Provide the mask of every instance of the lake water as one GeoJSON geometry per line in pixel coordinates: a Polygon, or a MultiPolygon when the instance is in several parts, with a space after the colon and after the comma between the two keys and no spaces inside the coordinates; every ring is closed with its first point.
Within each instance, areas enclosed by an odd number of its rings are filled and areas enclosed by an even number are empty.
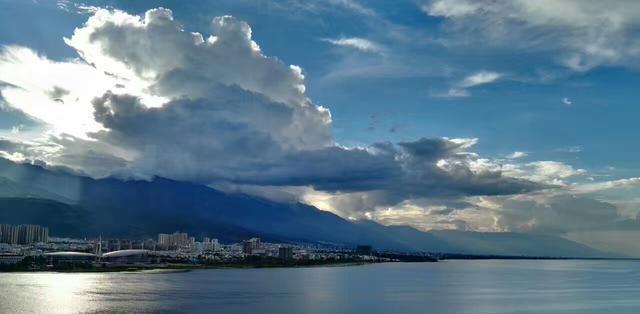
{"type": "Polygon", "coordinates": [[[175,273],[0,273],[0,313],[109,313],[113,312],[160,313],[403,313],[640,313],[640,262],[628,261],[514,261],[490,260],[486,261],[448,261],[437,263],[380,264],[363,266],[265,269],[237,269],[203,270],[175,273]]]}

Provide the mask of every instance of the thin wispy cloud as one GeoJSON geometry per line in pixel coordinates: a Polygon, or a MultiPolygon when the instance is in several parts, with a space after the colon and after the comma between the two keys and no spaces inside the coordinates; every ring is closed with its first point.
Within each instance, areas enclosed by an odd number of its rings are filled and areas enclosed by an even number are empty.
{"type": "Polygon", "coordinates": [[[355,0],[328,0],[328,2],[344,7],[366,16],[375,16],[376,12],[372,9],[360,3],[359,1],[355,0]]]}
{"type": "Polygon", "coordinates": [[[579,153],[583,151],[583,147],[579,145],[577,145],[573,146],[562,147],[555,149],[556,152],[569,153],[579,153]]]}
{"type": "Polygon", "coordinates": [[[321,40],[337,46],[345,47],[357,50],[364,52],[375,53],[380,53],[382,50],[381,46],[378,44],[366,39],[357,37],[342,37],[334,39],[330,38],[325,38],[321,39],[321,40]]]}
{"type": "Polygon", "coordinates": [[[502,75],[498,73],[489,71],[480,71],[469,76],[463,79],[459,84],[460,87],[467,88],[491,83],[496,81],[502,77],[502,75]]]}
{"type": "Polygon", "coordinates": [[[523,158],[528,156],[528,153],[520,151],[514,151],[513,153],[508,155],[507,158],[510,159],[518,159],[523,158]]]}
{"type": "Polygon", "coordinates": [[[500,79],[503,75],[499,73],[490,71],[479,71],[468,76],[463,79],[457,83],[449,89],[446,95],[450,97],[468,97],[472,94],[468,89],[478,86],[488,84],[495,82],[500,79]]]}

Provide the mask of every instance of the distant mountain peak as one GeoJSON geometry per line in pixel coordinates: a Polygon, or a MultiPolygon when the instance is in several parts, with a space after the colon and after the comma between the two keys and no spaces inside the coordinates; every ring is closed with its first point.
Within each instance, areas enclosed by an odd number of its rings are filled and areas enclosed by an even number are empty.
{"type": "Polygon", "coordinates": [[[157,233],[181,230],[199,236],[210,236],[229,241],[235,241],[254,236],[280,241],[296,241],[347,245],[370,244],[379,249],[410,251],[486,254],[552,256],[601,256],[605,254],[559,237],[507,233],[480,233],[457,231],[445,231],[423,232],[408,226],[384,226],[371,220],[349,221],[336,215],[305,204],[280,203],[262,198],[243,194],[228,194],[203,185],[157,177],[150,180],[122,180],[114,178],[96,179],[74,175],[66,171],[52,170],[35,165],[19,164],[0,158],[0,222],[17,223],[36,223],[49,226],[52,235],[89,237],[101,234],[110,237],[131,237],[136,238],[155,237],[157,233]]]}

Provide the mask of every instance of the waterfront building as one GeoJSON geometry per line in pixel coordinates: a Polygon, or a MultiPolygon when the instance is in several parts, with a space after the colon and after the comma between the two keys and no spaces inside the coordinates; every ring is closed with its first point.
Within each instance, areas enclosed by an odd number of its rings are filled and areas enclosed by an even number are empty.
{"type": "Polygon", "coordinates": [[[199,251],[217,251],[219,248],[219,244],[218,239],[212,239],[208,237],[204,237],[202,242],[197,242],[196,245],[199,251]]]}
{"type": "Polygon", "coordinates": [[[358,245],[355,252],[358,255],[368,256],[372,255],[373,251],[372,246],[370,245],[358,245]]]}
{"type": "Polygon", "coordinates": [[[291,247],[280,247],[278,250],[278,258],[288,260],[293,259],[293,248],[291,247]]]}
{"type": "Polygon", "coordinates": [[[244,240],[242,243],[242,250],[244,254],[250,255],[255,254],[260,250],[262,250],[262,246],[260,238],[252,238],[248,240],[244,240]]]}
{"type": "Polygon", "coordinates": [[[164,234],[162,233],[158,235],[158,244],[166,248],[170,248],[189,247],[195,245],[195,238],[189,237],[187,233],[176,232],[172,234],[164,234]]]}
{"type": "Polygon", "coordinates": [[[107,251],[116,251],[121,250],[120,241],[119,239],[109,239],[107,245],[107,251]]]}
{"type": "Polygon", "coordinates": [[[141,249],[154,250],[155,252],[156,248],[156,242],[152,239],[148,239],[143,241],[142,240],[142,245],[141,249]]]}
{"type": "Polygon", "coordinates": [[[171,241],[170,240],[170,235],[168,234],[160,233],[158,236],[158,244],[164,246],[168,246],[171,241]]]}
{"type": "Polygon", "coordinates": [[[107,263],[112,265],[121,265],[144,264],[148,264],[154,262],[155,258],[151,251],[147,250],[139,249],[128,249],[106,253],[101,256],[101,262],[107,263]]]}
{"type": "Polygon", "coordinates": [[[218,251],[220,248],[220,244],[218,239],[216,238],[212,238],[210,242],[210,250],[214,251],[218,251]]]}
{"type": "Polygon", "coordinates": [[[143,245],[144,241],[140,240],[131,240],[130,243],[130,249],[143,249],[143,245]]]}
{"type": "Polygon", "coordinates": [[[120,240],[120,250],[129,250],[133,248],[132,245],[132,241],[128,239],[124,239],[120,240]]]}
{"type": "Polygon", "coordinates": [[[21,262],[25,257],[24,255],[16,254],[0,254],[0,264],[15,264],[21,262]]]}
{"type": "Polygon", "coordinates": [[[18,225],[18,226],[6,224],[2,224],[0,227],[0,242],[4,243],[15,244],[23,244],[44,243],[48,243],[49,232],[48,228],[37,225],[32,225],[28,224],[24,225],[18,225]]]}
{"type": "Polygon", "coordinates": [[[49,253],[45,253],[44,255],[50,265],[55,265],[69,263],[88,263],[92,262],[96,260],[98,256],[96,254],[83,252],[53,252],[49,253]]]}
{"type": "Polygon", "coordinates": [[[13,244],[17,244],[18,242],[18,227],[16,226],[11,225],[7,224],[3,224],[1,225],[0,226],[0,242],[4,243],[13,244]]]}

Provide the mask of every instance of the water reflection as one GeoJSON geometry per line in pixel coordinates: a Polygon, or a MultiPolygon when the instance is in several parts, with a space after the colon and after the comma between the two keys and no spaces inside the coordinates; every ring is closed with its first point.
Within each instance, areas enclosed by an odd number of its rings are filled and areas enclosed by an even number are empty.
{"type": "Polygon", "coordinates": [[[461,313],[640,313],[640,262],[594,261],[448,261],[434,264],[390,264],[349,267],[331,267],[283,269],[248,269],[206,270],[183,273],[150,274],[130,273],[73,274],[55,273],[0,273],[0,313],[134,312],[139,313],[185,312],[190,313],[251,313],[461,313]]]}
{"type": "Polygon", "coordinates": [[[66,313],[91,310],[92,306],[91,301],[86,292],[93,290],[99,280],[100,274],[76,274],[54,273],[22,273],[20,274],[2,274],[0,289],[1,298],[0,309],[6,309],[8,304],[11,311],[0,310],[4,313],[17,312],[32,313],[66,313]]]}

